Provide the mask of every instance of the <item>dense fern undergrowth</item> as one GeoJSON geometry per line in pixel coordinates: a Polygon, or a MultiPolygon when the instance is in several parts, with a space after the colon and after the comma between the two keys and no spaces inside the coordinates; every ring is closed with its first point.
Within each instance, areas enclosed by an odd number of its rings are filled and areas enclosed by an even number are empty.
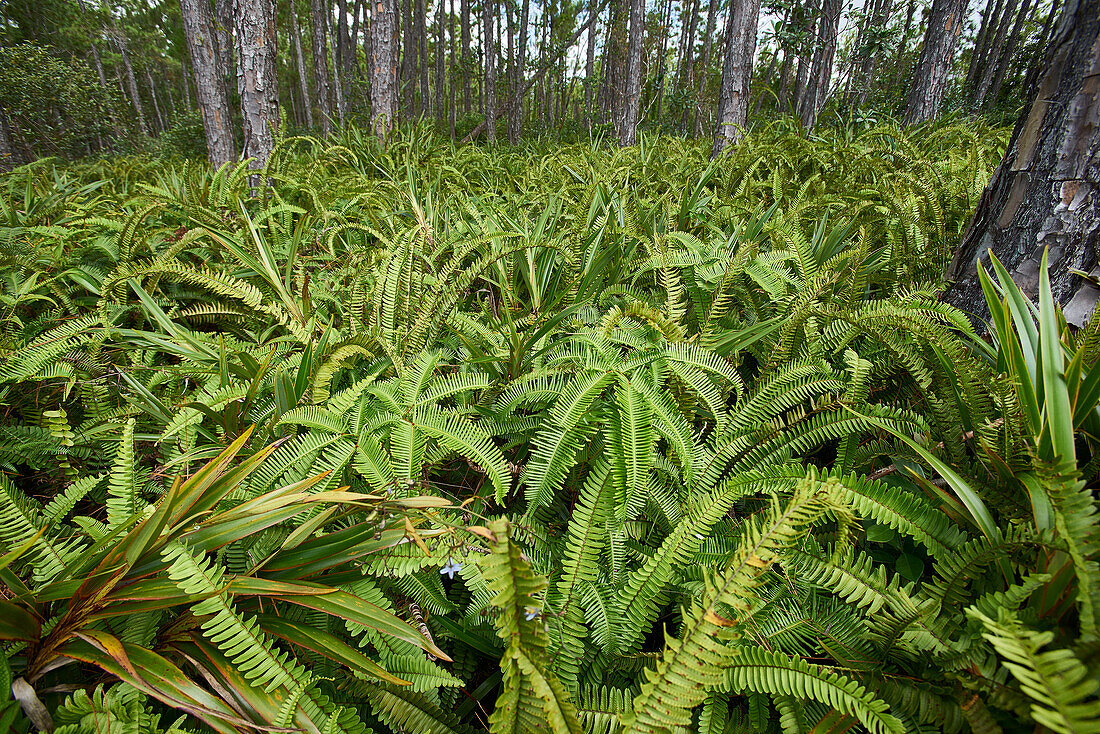
{"type": "Polygon", "coordinates": [[[636,147],[457,147],[423,129],[399,133],[385,147],[354,129],[333,140],[284,139],[262,173],[132,158],[65,166],[43,161],[0,178],[0,356],[0,651],[0,683],[15,694],[0,710],[0,731],[117,732],[876,732],[1100,732],[1096,477],[1098,329],[1069,330],[1043,289],[1033,304],[998,270],[987,278],[991,334],[936,298],[942,271],[1005,144],[1000,131],[944,126],[910,133],[881,127],[805,139],[779,127],[759,131],[715,164],[701,144],[650,137],[636,147]]]}

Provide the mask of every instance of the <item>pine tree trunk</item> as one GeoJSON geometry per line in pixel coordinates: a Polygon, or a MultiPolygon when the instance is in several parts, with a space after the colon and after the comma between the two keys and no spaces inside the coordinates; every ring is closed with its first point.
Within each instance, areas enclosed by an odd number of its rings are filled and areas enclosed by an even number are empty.
{"type": "Polygon", "coordinates": [[[434,111],[438,125],[441,130],[445,122],[446,111],[444,105],[445,83],[445,53],[446,49],[445,36],[445,19],[446,15],[444,0],[438,0],[436,12],[436,37],[434,87],[434,111]]]}
{"type": "MultiPolygon", "coordinates": [[[[333,30],[331,34],[330,47],[331,55],[330,60],[332,72],[332,89],[338,121],[341,129],[344,127],[346,119],[346,101],[344,92],[343,67],[340,50],[341,45],[338,30],[333,30]]],[[[326,18],[326,24],[330,29],[334,28],[330,18],[326,18]]],[[[337,19],[337,26],[340,20],[337,19]]]]}
{"type": "Polygon", "coordinates": [[[841,0],[824,0],[818,33],[815,42],[815,50],[805,93],[803,94],[800,112],[800,118],[803,128],[807,131],[812,130],[828,96],[829,88],[837,44],[837,35],[842,8],[841,0]]]}
{"type": "Polygon", "coordinates": [[[984,106],[986,97],[992,84],[996,72],[996,68],[1006,41],[1009,29],[1013,22],[1019,0],[1008,0],[1007,6],[1004,12],[992,42],[987,51],[983,66],[982,72],[973,101],[974,109],[980,109],[984,106]]]}
{"type": "Polygon", "coordinates": [[[417,58],[419,77],[419,94],[418,113],[421,118],[427,116],[429,108],[430,98],[427,51],[426,0],[415,0],[416,10],[415,14],[417,45],[417,58]]]}
{"type": "Polygon", "coordinates": [[[621,95],[623,101],[620,128],[620,145],[629,146],[635,143],[640,113],[645,0],[630,0],[629,11],[629,36],[626,65],[621,95]]]}
{"type": "Polygon", "coordinates": [[[995,104],[1000,94],[1007,71],[1015,55],[1024,26],[1032,9],[1031,0],[1025,0],[1004,48],[997,62],[992,82],[984,100],[986,105],[995,104]]]}
{"type": "Polygon", "coordinates": [[[915,125],[932,121],[938,116],[955,52],[958,37],[963,27],[968,0],[933,0],[932,7],[922,49],[908,94],[904,119],[904,125],[915,125]]]}
{"type": "MultiPolygon", "coordinates": [[[[593,23],[587,34],[584,92],[586,128],[591,131],[593,120],[593,98],[597,82],[595,75],[596,40],[598,33],[597,25],[593,23]]],[[[590,15],[595,16],[598,12],[598,6],[593,3],[590,8],[590,15]]]]}
{"type": "Polygon", "coordinates": [[[496,5],[495,0],[482,0],[483,6],[483,50],[485,66],[485,108],[486,130],[488,140],[492,142],[496,139],[496,66],[497,47],[494,29],[494,23],[496,12],[496,5]]]}
{"type": "Polygon", "coordinates": [[[150,131],[144,115],[135,75],[129,58],[128,47],[125,34],[116,25],[115,32],[123,66],[128,93],[135,112],[139,130],[142,135],[149,135],[150,131]]]}
{"type": "Polygon", "coordinates": [[[471,90],[472,64],[470,55],[471,41],[470,18],[470,0],[461,0],[460,10],[461,18],[461,68],[460,73],[463,79],[463,114],[469,114],[471,110],[471,90]]]}
{"type": "Polygon", "coordinates": [[[155,118],[157,122],[159,133],[167,129],[166,123],[166,119],[163,114],[156,93],[154,81],[150,70],[147,68],[145,72],[146,81],[149,88],[149,96],[153,103],[155,118]]]}
{"type": "Polygon", "coordinates": [[[750,99],[750,92],[760,10],[760,0],[733,0],[724,37],[725,55],[719,97],[717,120],[711,157],[717,157],[727,146],[737,143],[742,137],[747,120],[750,99]]]}
{"type": "Polygon", "coordinates": [[[1044,23],[1036,49],[1029,65],[1029,70],[1022,89],[1025,96],[1030,93],[1036,82],[1043,66],[1042,62],[1055,21],[1059,16],[1061,0],[1053,0],[1050,10],[1044,23]]]}
{"type": "Polygon", "coordinates": [[[716,21],[716,14],[717,2],[711,2],[709,7],[706,26],[703,37],[704,41],[702,52],[697,64],[693,65],[692,71],[695,95],[694,124],[694,136],[700,136],[703,131],[703,104],[709,70],[710,58],[716,21]]]}
{"type": "Polygon", "coordinates": [[[300,32],[295,5],[296,0],[289,0],[288,5],[291,27],[291,35],[300,90],[305,119],[308,126],[312,131],[315,124],[308,81],[308,76],[300,39],[300,32]]]}
{"type": "Polygon", "coordinates": [[[657,80],[658,88],[657,111],[657,121],[661,120],[663,116],[663,104],[666,81],[666,69],[667,43],[671,30],[670,24],[671,18],[671,0],[665,0],[665,10],[662,17],[660,54],[657,63],[657,80]]]}
{"type": "Polygon", "coordinates": [[[457,87],[456,80],[458,52],[458,41],[456,31],[456,14],[454,10],[454,0],[450,0],[451,8],[449,27],[451,41],[450,45],[451,49],[449,75],[449,111],[448,115],[450,136],[453,141],[456,135],[457,112],[457,87]]]}
{"type": "Polygon", "coordinates": [[[402,0],[399,31],[398,36],[401,42],[401,53],[399,86],[402,112],[406,120],[414,119],[415,92],[413,82],[415,74],[415,45],[414,24],[412,16],[412,5],[410,0],[402,0]]]}
{"type": "Polygon", "coordinates": [[[986,313],[975,264],[979,258],[988,265],[987,251],[992,250],[1024,291],[1034,298],[1038,283],[1038,265],[1044,247],[1050,250],[1052,290],[1070,324],[1081,325],[1090,317],[1100,296],[1100,288],[1074,274],[1076,270],[1100,276],[1100,0],[1068,0],[1057,25],[1039,83],[1015,128],[1005,157],[982,196],[967,233],[947,272],[953,282],[945,300],[976,316],[986,313]]]}
{"type": "Polygon", "coordinates": [[[277,50],[276,44],[274,0],[236,0],[235,30],[236,36],[236,52],[241,93],[241,104],[244,133],[244,156],[253,160],[249,167],[260,168],[264,166],[274,146],[275,132],[278,122],[278,93],[276,69],[277,50]]]}
{"type": "Polygon", "coordinates": [[[326,0],[311,0],[312,48],[314,71],[314,80],[317,93],[318,108],[320,113],[322,134],[327,137],[332,131],[333,110],[331,101],[330,76],[328,66],[327,33],[327,19],[326,0]]]}
{"type": "MultiPolygon", "coordinates": [[[[694,48],[699,16],[698,9],[699,0],[690,0],[691,4],[688,10],[687,23],[682,23],[680,58],[677,76],[678,83],[681,89],[688,90],[693,89],[694,65],[694,48]]],[[[691,105],[685,104],[682,114],[681,125],[681,131],[687,133],[690,121],[691,105]]]]}
{"type": "Polygon", "coordinates": [[[397,0],[373,0],[373,8],[371,18],[371,41],[372,47],[371,70],[371,113],[374,120],[374,132],[380,138],[385,140],[393,127],[397,112],[397,41],[396,34],[397,0]]]}
{"type": "Polygon", "coordinates": [[[969,99],[973,99],[974,93],[980,80],[988,46],[997,25],[1005,0],[988,0],[983,11],[979,28],[972,51],[966,79],[964,83],[964,90],[969,99]]]}
{"type": "Polygon", "coordinates": [[[338,0],[337,6],[339,15],[337,26],[337,48],[339,49],[341,94],[344,104],[344,117],[346,117],[348,105],[350,101],[350,87],[352,78],[354,74],[354,66],[355,54],[348,23],[347,0],[338,0]]]}
{"type": "Polygon", "coordinates": [[[235,78],[233,59],[233,37],[234,19],[233,0],[215,0],[214,19],[217,40],[218,56],[221,71],[225,77],[225,83],[227,91],[232,88],[231,80],[235,78]]]}
{"type": "MultiPolygon", "coordinates": [[[[530,0],[523,0],[518,22],[518,45],[515,51],[512,72],[511,93],[513,97],[518,93],[523,83],[526,71],[530,0]]],[[[508,133],[509,141],[513,144],[519,144],[522,135],[523,115],[523,102],[521,97],[520,102],[511,104],[508,111],[508,133]]]]}

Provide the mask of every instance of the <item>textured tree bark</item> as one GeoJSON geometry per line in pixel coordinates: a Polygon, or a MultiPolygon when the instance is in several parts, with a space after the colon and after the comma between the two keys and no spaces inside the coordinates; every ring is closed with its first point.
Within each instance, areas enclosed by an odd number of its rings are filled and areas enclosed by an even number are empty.
{"type": "Polygon", "coordinates": [[[225,77],[227,90],[231,89],[230,81],[234,78],[235,74],[233,60],[233,37],[234,19],[233,0],[215,0],[214,20],[220,69],[225,77]]]}
{"type": "Polygon", "coordinates": [[[494,23],[496,11],[496,5],[495,0],[483,0],[483,51],[485,66],[485,115],[487,139],[494,142],[496,138],[496,65],[497,47],[494,29],[494,23]]]}
{"type": "Polygon", "coordinates": [[[939,113],[948,76],[954,56],[958,38],[964,23],[968,0],[933,0],[923,46],[913,77],[907,98],[904,125],[921,124],[935,119],[939,113]]]}
{"type": "Polygon", "coordinates": [[[415,41],[415,29],[413,17],[413,6],[410,0],[402,0],[399,31],[398,36],[401,42],[401,54],[399,70],[399,91],[402,111],[405,120],[412,120],[415,116],[415,91],[414,87],[416,46],[415,41]]]}
{"type": "Polygon", "coordinates": [[[371,29],[372,48],[371,69],[371,113],[374,119],[374,130],[376,135],[384,141],[392,129],[397,113],[397,58],[396,19],[397,13],[396,0],[372,0],[371,29]]]}
{"type": "Polygon", "coordinates": [[[626,65],[621,95],[623,100],[620,127],[620,144],[625,147],[635,144],[640,109],[642,60],[644,29],[645,0],[630,0],[629,13],[629,38],[626,65]]]}
{"type": "Polygon", "coordinates": [[[325,0],[311,0],[312,50],[314,69],[314,76],[322,133],[327,137],[332,131],[333,110],[331,101],[330,78],[327,58],[328,54],[327,47],[327,18],[328,14],[325,0]]]}
{"type": "Polygon", "coordinates": [[[144,135],[149,135],[149,129],[143,111],[135,75],[129,58],[128,49],[125,33],[116,26],[114,30],[122,61],[128,93],[135,112],[139,130],[144,135]]]}
{"type": "Polygon", "coordinates": [[[997,63],[1000,57],[1018,6],[1018,0],[1008,0],[1007,4],[992,41],[986,54],[981,75],[973,101],[975,109],[979,109],[984,106],[986,97],[992,84],[996,71],[997,63]]]}
{"type": "Polygon", "coordinates": [[[712,158],[717,157],[727,146],[739,142],[743,135],[743,130],[747,123],[754,55],[756,46],[760,7],[760,0],[736,0],[732,3],[724,38],[725,51],[712,153],[712,158]]]}
{"type": "Polygon", "coordinates": [[[1000,94],[1007,70],[1011,64],[1021,37],[1022,29],[1032,8],[1030,0],[1024,0],[1024,3],[1017,17],[1016,21],[999,58],[997,62],[992,82],[983,100],[983,104],[987,105],[995,103],[1000,94]]]}
{"type": "MultiPolygon", "coordinates": [[[[530,0],[523,0],[518,22],[518,43],[514,56],[514,61],[512,65],[510,90],[513,97],[521,87],[526,71],[530,0]]],[[[523,104],[521,99],[519,103],[510,105],[508,112],[508,133],[509,141],[513,144],[518,144],[522,135],[523,115],[523,104]]]]}
{"type": "Polygon", "coordinates": [[[697,64],[693,66],[693,79],[695,88],[694,123],[694,134],[699,137],[703,131],[703,104],[705,95],[707,76],[716,22],[716,14],[717,2],[711,2],[709,6],[707,20],[703,37],[703,48],[697,64]]]}
{"type": "Polygon", "coordinates": [[[987,314],[975,267],[979,258],[988,265],[988,251],[992,250],[1023,290],[1033,297],[1037,294],[1038,266],[1043,249],[1050,248],[1052,290],[1070,324],[1082,325],[1092,313],[1100,296],[1100,288],[1075,274],[1076,270],[1100,276],[1100,0],[1068,0],[1053,36],[1040,82],[1016,125],[1006,155],[981,198],[967,232],[948,269],[948,278],[953,281],[944,299],[977,317],[987,314]]]}
{"type": "Polygon", "coordinates": [[[964,83],[964,90],[971,99],[980,79],[988,45],[995,31],[1005,0],[988,0],[982,13],[980,26],[972,50],[966,79],[964,83]]]}
{"type": "Polygon", "coordinates": [[[463,79],[463,114],[469,114],[471,110],[471,88],[472,66],[470,54],[471,42],[470,17],[470,0],[461,0],[460,10],[461,18],[461,55],[460,60],[461,68],[460,73],[463,79]]]}
{"type": "Polygon", "coordinates": [[[841,0],[824,0],[823,6],[815,42],[815,50],[807,81],[807,85],[801,99],[799,114],[803,130],[812,130],[827,98],[837,44],[837,35],[842,7],[841,0]]]}
{"type": "Polygon", "coordinates": [[[1043,25],[1038,44],[1029,63],[1029,70],[1022,89],[1025,96],[1030,94],[1037,80],[1043,65],[1042,62],[1055,21],[1059,16],[1061,0],[1053,0],[1050,10],[1043,25]]]}
{"type": "Polygon", "coordinates": [[[418,111],[420,117],[425,117],[429,111],[430,95],[428,75],[426,11],[425,0],[415,0],[415,13],[419,86],[420,91],[418,111]]]}
{"type": "MultiPolygon", "coordinates": [[[[346,119],[346,109],[345,86],[340,47],[339,34],[338,30],[334,30],[330,17],[325,20],[331,31],[331,39],[330,43],[332,78],[332,90],[340,128],[344,127],[346,119]]],[[[339,5],[344,5],[346,10],[346,4],[342,1],[339,5]]],[[[338,14],[343,14],[338,6],[338,14]]],[[[337,26],[340,20],[337,19],[337,26]]]]}
{"type": "Polygon", "coordinates": [[[337,25],[337,32],[338,36],[337,45],[339,51],[340,67],[340,90],[344,105],[345,117],[350,99],[350,90],[351,80],[354,73],[354,49],[349,30],[347,0],[338,0],[337,6],[339,15],[337,25]]]}
{"type": "Polygon", "coordinates": [[[300,32],[295,5],[296,0],[289,0],[288,5],[291,27],[291,36],[295,57],[301,97],[303,102],[304,114],[308,127],[313,130],[315,123],[312,107],[311,96],[308,83],[308,76],[300,39],[300,32]]]}
{"type": "Polygon", "coordinates": [[[438,126],[442,128],[445,122],[446,111],[444,105],[444,98],[446,86],[445,75],[445,54],[446,50],[445,35],[445,0],[438,0],[436,10],[436,38],[434,84],[434,111],[438,126]]]}
{"type": "Polygon", "coordinates": [[[244,135],[244,156],[251,159],[250,168],[263,168],[274,146],[276,127],[278,123],[278,92],[276,72],[277,49],[276,44],[274,0],[236,0],[235,12],[236,53],[241,92],[241,104],[244,135]]]}
{"type": "MultiPolygon", "coordinates": [[[[687,11],[687,23],[682,22],[683,30],[681,37],[680,57],[677,74],[678,84],[682,90],[692,90],[694,86],[694,66],[695,56],[694,52],[699,15],[698,8],[699,0],[691,0],[691,4],[687,11]]],[[[688,131],[691,117],[691,104],[685,104],[681,118],[681,131],[685,133],[688,131]]]]}

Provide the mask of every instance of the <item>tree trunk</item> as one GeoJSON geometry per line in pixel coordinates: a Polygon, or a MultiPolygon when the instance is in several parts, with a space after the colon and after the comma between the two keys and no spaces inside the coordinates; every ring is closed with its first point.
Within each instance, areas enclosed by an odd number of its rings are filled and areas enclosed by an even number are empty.
{"type": "Polygon", "coordinates": [[[330,80],[328,65],[327,36],[328,38],[326,0],[311,0],[312,50],[314,69],[314,78],[321,121],[322,134],[326,136],[330,135],[332,131],[333,110],[331,101],[330,80]]]}
{"type": "Polygon", "coordinates": [[[973,100],[973,105],[976,110],[982,108],[996,72],[997,63],[1000,58],[1011,25],[1017,8],[1018,0],[1008,0],[1007,6],[998,25],[996,32],[984,59],[982,73],[973,100]]]}
{"type": "Polygon", "coordinates": [[[716,10],[718,3],[712,1],[709,8],[706,26],[704,33],[704,46],[697,66],[693,66],[693,75],[695,87],[695,108],[694,135],[701,136],[703,129],[703,104],[707,82],[708,73],[716,19],[716,10]]]}
{"type": "Polygon", "coordinates": [[[419,78],[419,87],[420,91],[418,109],[420,117],[424,117],[428,114],[430,99],[427,50],[426,0],[415,0],[415,14],[417,45],[417,54],[419,78]]]}
{"type": "Polygon", "coordinates": [[[214,17],[216,39],[217,37],[218,58],[221,71],[225,78],[226,89],[230,90],[232,86],[230,82],[235,76],[233,61],[233,37],[234,19],[233,0],[215,0],[214,17]]]}
{"type": "Polygon", "coordinates": [[[908,94],[904,122],[906,126],[921,124],[934,120],[939,113],[958,38],[964,23],[967,4],[967,0],[933,0],[931,11],[922,49],[908,94]]]}
{"type": "Polygon", "coordinates": [[[300,39],[300,33],[295,6],[296,0],[289,0],[288,4],[291,27],[291,38],[294,51],[300,90],[306,123],[312,131],[315,124],[311,101],[311,96],[308,83],[308,76],[300,39]]]}
{"type": "MultiPolygon", "coordinates": [[[[515,95],[522,85],[526,72],[530,0],[523,0],[523,2],[518,21],[518,45],[515,51],[511,78],[511,96],[515,95]]],[[[510,143],[514,145],[519,143],[522,135],[523,115],[523,104],[521,99],[520,104],[512,104],[508,111],[508,135],[510,143]]]]}
{"type": "Polygon", "coordinates": [[[414,24],[412,16],[412,5],[410,0],[403,0],[401,8],[399,38],[401,42],[401,53],[399,86],[402,111],[406,120],[414,119],[415,92],[413,81],[415,74],[415,46],[414,24]]]}
{"type": "MultiPolygon", "coordinates": [[[[694,88],[694,48],[699,16],[698,9],[699,0],[691,0],[687,24],[682,23],[684,30],[681,36],[681,54],[677,76],[681,89],[690,90],[694,88]]],[[[687,133],[690,121],[691,105],[686,103],[682,112],[681,131],[687,133]]]]}
{"type": "Polygon", "coordinates": [[[149,89],[149,94],[153,104],[155,116],[159,131],[162,132],[167,129],[165,116],[162,112],[156,93],[154,81],[150,70],[146,67],[145,72],[146,79],[149,89]]]}
{"type": "Polygon", "coordinates": [[[993,35],[1003,9],[1005,0],[988,0],[982,14],[981,21],[972,51],[966,79],[964,83],[964,91],[970,99],[972,99],[982,74],[982,69],[985,62],[987,48],[993,35]]]}
{"type": "Polygon", "coordinates": [[[629,36],[626,67],[621,95],[623,100],[620,128],[620,143],[623,147],[635,144],[640,108],[641,94],[642,60],[644,33],[645,0],[630,0],[629,11],[629,36]]]}
{"type": "MultiPolygon", "coordinates": [[[[346,104],[343,68],[343,62],[341,58],[339,34],[338,29],[333,31],[333,25],[330,17],[326,17],[326,25],[332,30],[330,43],[331,55],[330,59],[332,72],[332,90],[335,101],[336,112],[340,127],[344,127],[346,119],[346,104]]],[[[345,5],[346,10],[346,4],[341,0],[340,5],[345,5]]],[[[338,7],[338,14],[341,9],[338,7]]],[[[337,18],[337,28],[339,23],[337,18]]]]}
{"type": "Polygon", "coordinates": [[[665,11],[662,17],[660,53],[657,63],[657,80],[658,88],[657,111],[657,121],[661,120],[663,116],[663,105],[666,77],[666,69],[667,43],[671,30],[670,24],[671,18],[671,0],[665,0],[665,11]]]}
{"type": "Polygon", "coordinates": [[[371,19],[372,59],[371,60],[371,113],[374,119],[374,132],[380,139],[385,140],[392,129],[397,112],[397,45],[396,32],[397,0],[373,0],[373,9],[371,19]]]}
{"type": "Polygon", "coordinates": [[[339,51],[340,89],[344,107],[344,115],[341,119],[342,124],[346,116],[348,103],[350,99],[350,86],[354,71],[355,54],[348,23],[347,0],[338,0],[337,7],[339,15],[337,26],[337,47],[339,51]]]}
{"type": "Polygon", "coordinates": [[[997,62],[992,82],[983,100],[984,105],[995,104],[1000,94],[1007,70],[1010,66],[1021,36],[1023,26],[1026,21],[1031,10],[1030,0],[1025,0],[1023,4],[1006,44],[997,62]]]}
{"type": "Polygon", "coordinates": [[[976,316],[986,313],[975,264],[979,258],[988,263],[986,253],[991,249],[1025,292],[1035,298],[1038,282],[1038,266],[1043,249],[1050,249],[1051,281],[1054,297],[1063,305],[1067,322],[1080,326],[1091,316],[1100,294],[1100,288],[1074,274],[1078,270],[1100,276],[1100,56],[1100,0],[1068,0],[1057,25],[1039,84],[1015,128],[1005,157],[982,196],[967,232],[947,272],[952,283],[945,300],[976,316]]]}
{"type": "Polygon", "coordinates": [[[449,130],[452,142],[455,138],[455,131],[457,119],[457,90],[456,80],[458,52],[458,42],[456,32],[456,14],[454,10],[455,0],[450,0],[451,9],[449,27],[451,41],[450,44],[451,50],[449,74],[449,110],[448,114],[449,130]]]}
{"type": "Polygon", "coordinates": [[[263,168],[274,146],[276,127],[278,123],[278,93],[276,69],[277,56],[274,0],[236,0],[236,52],[241,93],[241,104],[244,133],[244,156],[253,159],[250,168],[263,168]]]}
{"type": "Polygon", "coordinates": [[[1028,73],[1022,89],[1024,96],[1029,95],[1037,80],[1043,65],[1044,56],[1055,20],[1059,17],[1059,13],[1061,0],[1053,0],[1051,8],[1043,25],[1036,51],[1030,61],[1028,73]]]}
{"type": "MultiPolygon", "coordinates": [[[[584,92],[586,128],[591,131],[593,119],[593,97],[597,81],[595,77],[595,60],[596,40],[598,33],[597,26],[594,22],[587,35],[584,92]]],[[[598,6],[593,2],[590,6],[590,14],[594,17],[598,12],[598,6]]]]}
{"type": "Polygon", "coordinates": [[[483,51],[485,67],[485,116],[487,137],[489,141],[496,141],[496,58],[497,52],[494,25],[496,10],[495,0],[482,0],[483,6],[483,51]]]}
{"type": "Polygon", "coordinates": [[[818,32],[815,41],[815,50],[806,89],[802,96],[800,111],[800,120],[803,128],[807,131],[812,130],[827,98],[831,79],[837,43],[837,35],[842,8],[841,0],[824,0],[818,32]]]}
{"type": "Polygon", "coordinates": [[[144,135],[148,135],[149,131],[143,111],[135,75],[129,58],[128,49],[125,33],[116,26],[115,31],[124,71],[128,93],[134,108],[139,130],[144,135]]]}
{"type": "Polygon", "coordinates": [[[463,112],[468,115],[471,110],[471,90],[472,64],[470,58],[471,37],[470,24],[470,0],[461,0],[460,10],[461,18],[461,42],[460,73],[463,79],[463,112]]]}
{"type": "Polygon", "coordinates": [[[760,0],[733,0],[726,28],[724,46],[725,52],[712,154],[712,158],[717,156],[729,145],[734,144],[741,139],[747,119],[760,8],[760,0]]]}

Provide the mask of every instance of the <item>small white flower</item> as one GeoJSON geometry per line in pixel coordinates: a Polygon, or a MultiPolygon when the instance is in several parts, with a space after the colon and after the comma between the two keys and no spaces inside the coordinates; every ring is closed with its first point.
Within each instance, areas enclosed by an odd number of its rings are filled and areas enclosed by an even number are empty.
{"type": "Polygon", "coordinates": [[[525,617],[527,621],[533,620],[541,614],[541,609],[534,607],[525,607],[525,617]]]}
{"type": "Polygon", "coordinates": [[[449,558],[447,563],[440,571],[441,575],[446,575],[453,580],[455,573],[461,571],[461,564],[449,558]]]}

